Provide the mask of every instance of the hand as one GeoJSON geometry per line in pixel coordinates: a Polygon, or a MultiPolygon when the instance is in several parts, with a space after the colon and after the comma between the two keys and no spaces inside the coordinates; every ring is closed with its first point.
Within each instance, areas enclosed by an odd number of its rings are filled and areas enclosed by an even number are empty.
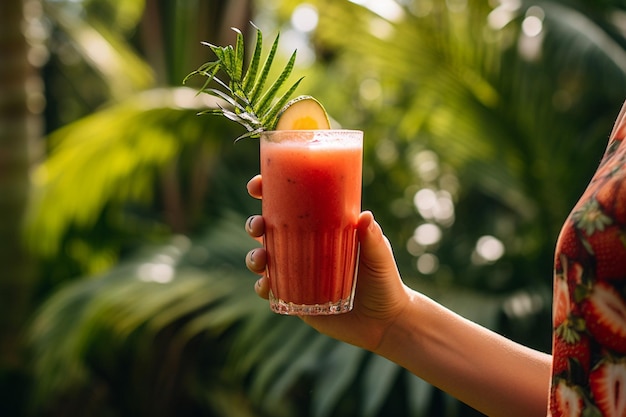
{"type": "MultiPolygon", "coordinates": [[[[396,265],[391,246],[371,212],[365,211],[360,214],[357,227],[361,248],[354,307],[352,311],[344,314],[328,316],[301,316],[302,320],[321,332],[339,340],[373,351],[377,349],[384,337],[386,331],[402,313],[409,303],[412,291],[403,284],[396,265]]],[[[263,298],[268,299],[269,283],[265,275],[266,255],[264,248],[257,248],[250,251],[246,258],[246,265],[251,271],[261,275],[255,285],[255,291],[263,298]]],[[[262,216],[255,215],[250,217],[246,223],[246,231],[254,238],[261,241],[264,231],[264,222],[262,216]]],[[[258,175],[249,181],[247,188],[250,195],[258,199],[262,198],[262,177],[258,175]]]]}

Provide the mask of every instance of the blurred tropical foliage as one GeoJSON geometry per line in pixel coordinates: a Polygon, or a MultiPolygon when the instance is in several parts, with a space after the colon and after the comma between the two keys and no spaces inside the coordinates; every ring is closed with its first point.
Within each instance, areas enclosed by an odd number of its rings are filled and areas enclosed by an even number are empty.
{"type": "Polygon", "coordinates": [[[295,318],[275,316],[255,294],[242,258],[254,243],[243,233],[243,220],[261,207],[245,193],[245,182],[258,171],[257,145],[253,139],[232,143],[242,129],[227,121],[195,114],[217,104],[180,83],[184,76],[212,57],[200,41],[223,45],[235,40],[230,27],[240,27],[249,43],[253,41],[252,21],[270,36],[280,31],[284,58],[298,48],[297,73],[306,76],[299,90],[323,101],[336,124],[365,130],[364,208],[373,210],[392,242],[405,282],[474,320],[535,348],[549,351],[552,253],[560,225],[596,167],[626,92],[626,4],[619,0],[255,0],[25,0],[0,3],[0,140],[6,152],[0,153],[1,237],[1,415],[88,416],[469,416],[478,414],[390,362],[316,333],[295,318]]]}

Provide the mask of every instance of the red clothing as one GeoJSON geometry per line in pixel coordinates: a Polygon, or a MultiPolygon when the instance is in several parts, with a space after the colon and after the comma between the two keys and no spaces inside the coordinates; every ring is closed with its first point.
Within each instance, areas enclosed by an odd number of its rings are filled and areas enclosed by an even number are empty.
{"type": "Polygon", "coordinates": [[[626,140],[626,104],[619,115],[600,165],[583,195],[565,222],[557,243],[555,256],[553,322],[553,358],[549,413],[552,417],[571,416],[609,416],[626,417],[626,140]]]}

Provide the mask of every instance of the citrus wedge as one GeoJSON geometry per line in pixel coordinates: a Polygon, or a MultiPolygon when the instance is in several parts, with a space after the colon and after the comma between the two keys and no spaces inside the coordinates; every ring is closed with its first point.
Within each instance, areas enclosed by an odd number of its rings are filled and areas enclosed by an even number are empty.
{"type": "Polygon", "coordinates": [[[328,116],[321,103],[311,96],[299,96],[289,101],[283,108],[279,114],[275,130],[307,130],[330,129],[330,124],[328,116]]]}

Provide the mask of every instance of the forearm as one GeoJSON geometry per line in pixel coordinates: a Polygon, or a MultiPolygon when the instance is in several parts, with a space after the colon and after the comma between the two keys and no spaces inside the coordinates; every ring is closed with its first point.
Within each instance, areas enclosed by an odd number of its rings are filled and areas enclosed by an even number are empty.
{"type": "Polygon", "coordinates": [[[507,417],[518,416],[529,417],[546,415],[550,375],[550,356],[515,343],[454,313],[421,294],[413,292],[406,311],[388,331],[376,352],[400,365],[421,378],[445,391],[474,408],[489,416],[500,416],[507,417]]]}

